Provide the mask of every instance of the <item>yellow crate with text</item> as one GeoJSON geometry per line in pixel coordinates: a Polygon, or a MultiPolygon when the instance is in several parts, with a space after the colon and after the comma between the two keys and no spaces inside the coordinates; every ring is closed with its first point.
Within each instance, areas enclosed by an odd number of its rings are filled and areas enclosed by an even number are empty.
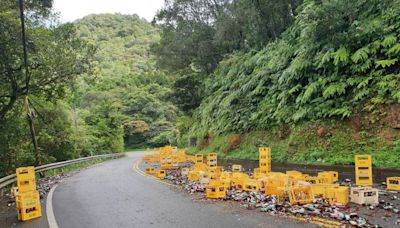
{"type": "Polygon", "coordinates": [[[379,190],[375,188],[369,187],[352,187],[350,190],[350,196],[351,202],[361,205],[375,205],[379,203],[379,190]]]}
{"type": "Polygon", "coordinates": [[[260,191],[260,189],[258,181],[256,179],[246,178],[244,181],[243,186],[243,190],[249,192],[256,192],[260,191]]]}
{"type": "Polygon", "coordinates": [[[161,178],[159,179],[164,179],[166,176],[166,170],[160,169],[161,170],[156,170],[156,177],[161,178]]]}
{"type": "Polygon", "coordinates": [[[390,190],[395,190],[400,191],[400,177],[387,177],[386,181],[387,183],[387,189],[390,190]]]}
{"type": "Polygon", "coordinates": [[[298,204],[308,204],[313,202],[314,198],[314,197],[312,193],[311,186],[309,185],[299,185],[297,186],[290,186],[288,189],[289,202],[293,205],[298,204]]]}
{"type": "Polygon", "coordinates": [[[195,154],[195,158],[194,163],[197,163],[195,164],[199,163],[203,163],[204,162],[204,158],[203,154],[195,154]]]}
{"type": "Polygon", "coordinates": [[[26,221],[29,220],[36,218],[41,217],[41,206],[39,192],[37,191],[29,191],[31,192],[26,192],[17,194],[16,199],[16,204],[18,220],[26,221]]]}
{"type": "Polygon", "coordinates": [[[233,164],[231,168],[232,170],[232,172],[242,172],[243,171],[242,166],[242,165],[237,164],[233,164]]]}
{"type": "Polygon", "coordinates": [[[319,172],[317,176],[317,183],[322,184],[332,184],[338,181],[339,173],[335,171],[325,171],[323,172],[319,172]]]}
{"type": "Polygon", "coordinates": [[[232,184],[238,189],[243,190],[244,184],[246,179],[250,178],[249,177],[247,174],[238,172],[233,172],[232,175],[232,184]]]}
{"type": "Polygon", "coordinates": [[[16,169],[17,184],[18,190],[21,193],[33,191],[36,191],[36,187],[35,170],[33,166],[29,166],[31,167],[21,167],[16,169]]]}
{"type": "Polygon", "coordinates": [[[147,174],[151,174],[149,175],[154,174],[155,174],[155,170],[156,172],[155,168],[151,167],[146,167],[145,169],[145,173],[147,174]]]}
{"type": "Polygon", "coordinates": [[[209,184],[206,187],[206,197],[212,199],[216,199],[225,198],[226,196],[226,188],[222,182],[217,180],[210,180],[209,184]]]}
{"type": "Polygon", "coordinates": [[[372,186],[373,182],[372,175],[372,156],[370,155],[355,155],[355,169],[356,185],[359,186],[372,186]]]}
{"type": "Polygon", "coordinates": [[[181,171],[181,175],[184,176],[188,176],[190,169],[188,168],[182,168],[181,171]]]}

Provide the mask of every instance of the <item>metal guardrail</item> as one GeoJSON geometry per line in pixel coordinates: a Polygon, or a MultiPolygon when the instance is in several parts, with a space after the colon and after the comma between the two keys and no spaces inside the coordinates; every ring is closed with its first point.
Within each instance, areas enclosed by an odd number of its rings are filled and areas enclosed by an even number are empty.
{"type": "MultiPolygon", "coordinates": [[[[94,160],[103,158],[120,157],[124,155],[124,153],[117,153],[113,154],[106,154],[87,157],[80,158],[72,160],[65,161],[53,163],[48,164],[36,167],[35,168],[35,172],[42,172],[48,170],[59,168],[78,163],[94,160]]],[[[7,176],[0,178],[0,189],[13,183],[16,182],[16,174],[12,174],[7,176]]]]}

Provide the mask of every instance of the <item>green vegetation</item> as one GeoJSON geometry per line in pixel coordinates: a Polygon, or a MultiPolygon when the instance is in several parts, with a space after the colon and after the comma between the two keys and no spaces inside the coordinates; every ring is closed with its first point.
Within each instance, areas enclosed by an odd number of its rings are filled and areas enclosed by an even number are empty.
{"type": "Polygon", "coordinates": [[[48,1],[26,0],[26,22],[28,58],[28,73],[26,78],[23,63],[18,5],[15,1],[3,0],[0,8],[0,176],[19,166],[65,160],[95,154],[118,152],[125,150],[170,144],[186,147],[192,152],[217,152],[224,158],[256,159],[258,145],[271,145],[274,161],[334,164],[351,164],[354,153],[370,153],[374,155],[375,165],[383,167],[400,167],[397,161],[400,156],[400,0],[356,0],[352,1],[330,0],[168,0],[151,24],[135,15],[107,14],[87,16],[72,23],[58,24],[48,1]],[[34,114],[33,123],[40,152],[35,154],[31,141],[24,100],[27,95],[34,114]]]}
{"type": "MultiPolygon", "coordinates": [[[[399,157],[400,123],[400,70],[399,66],[400,46],[400,13],[398,0],[387,1],[365,0],[350,1],[328,0],[324,1],[309,0],[305,1],[290,1],[290,8],[297,6],[295,11],[275,11],[277,20],[284,23],[268,20],[264,27],[278,36],[262,36],[260,43],[247,38],[251,34],[264,34],[255,26],[249,32],[249,25],[238,16],[228,18],[236,23],[244,23],[244,28],[238,27],[241,36],[235,36],[235,30],[229,30],[233,43],[248,42],[248,46],[240,46],[219,52],[221,60],[203,84],[204,98],[190,119],[193,124],[180,130],[178,142],[186,143],[188,138],[197,138],[197,152],[215,151],[225,157],[256,158],[258,144],[271,144],[275,160],[314,163],[347,164],[352,162],[354,153],[372,153],[378,166],[400,167],[397,161],[399,157]],[[230,145],[230,137],[240,135],[238,145],[230,145]]],[[[233,9],[241,9],[241,15],[251,17],[260,13],[251,11],[254,4],[262,2],[263,6],[283,7],[274,1],[203,1],[187,0],[188,8],[180,8],[176,0],[166,6],[159,16],[164,30],[159,50],[163,50],[160,55],[174,51],[178,48],[170,37],[182,33],[185,25],[199,23],[212,30],[213,34],[207,38],[196,36],[196,43],[208,42],[222,46],[227,39],[218,40],[218,34],[224,30],[217,25],[227,23],[226,15],[221,17],[217,12],[229,12],[233,9]],[[210,7],[205,9],[201,7],[201,2],[208,2],[210,7]]],[[[186,65],[170,64],[178,72],[190,66],[199,72],[208,73],[199,58],[194,58],[186,65]]],[[[193,56],[208,56],[214,53],[201,49],[193,56]]],[[[177,124],[186,126],[185,119],[180,119],[177,124]]],[[[264,23],[252,18],[252,24],[264,23]]],[[[165,59],[158,62],[163,66],[165,59]]],[[[261,11],[267,9],[255,7],[261,11]]],[[[185,42],[193,40],[188,38],[185,42]]]]}

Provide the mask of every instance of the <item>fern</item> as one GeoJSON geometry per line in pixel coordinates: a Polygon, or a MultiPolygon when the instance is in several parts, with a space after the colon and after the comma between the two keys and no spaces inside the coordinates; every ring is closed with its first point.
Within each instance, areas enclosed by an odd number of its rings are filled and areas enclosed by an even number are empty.
{"type": "Polygon", "coordinates": [[[301,84],[298,84],[292,88],[287,92],[292,95],[293,94],[298,92],[302,88],[301,84]]]}
{"type": "Polygon", "coordinates": [[[362,99],[370,94],[370,93],[369,89],[365,88],[367,89],[364,89],[355,94],[355,95],[353,99],[354,101],[358,101],[362,100],[362,99]]]}
{"type": "Polygon", "coordinates": [[[394,59],[388,59],[375,61],[375,68],[376,68],[380,67],[385,68],[389,66],[393,65],[399,60],[396,58],[394,59]]]}
{"type": "Polygon", "coordinates": [[[396,55],[400,54],[400,43],[398,43],[396,44],[387,51],[387,53],[392,55],[396,55]]]}
{"type": "Polygon", "coordinates": [[[332,109],[334,110],[330,111],[328,116],[330,117],[335,116],[339,116],[343,118],[349,117],[352,113],[353,112],[351,112],[349,107],[341,107],[343,108],[332,109]]]}
{"type": "Polygon", "coordinates": [[[310,83],[306,88],[306,90],[305,90],[301,100],[301,103],[305,103],[309,101],[312,95],[316,92],[317,92],[318,88],[320,85],[320,84],[317,80],[317,82],[310,83]]]}
{"type": "Polygon", "coordinates": [[[367,60],[368,58],[369,52],[368,48],[363,48],[359,49],[353,54],[351,58],[354,63],[356,63],[367,60]]]}
{"type": "Polygon", "coordinates": [[[335,95],[340,95],[345,93],[346,91],[346,87],[347,87],[346,83],[333,83],[335,84],[330,84],[323,92],[323,97],[326,98],[333,97],[335,95]]]}
{"type": "Polygon", "coordinates": [[[334,65],[338,65],[340,63],[347,63],[349,56],[349,52],[346,48],[342,47],[338,49],[334,54],[334,65]]]}
{"type": "Polygon", "coordinates": [[[388,47],[391,46],[396,43],[397,39],[396,36],[392,35],[388,35],[390,36],[386,36],[382,42],[382,44],[384,47],[388,47]]]}

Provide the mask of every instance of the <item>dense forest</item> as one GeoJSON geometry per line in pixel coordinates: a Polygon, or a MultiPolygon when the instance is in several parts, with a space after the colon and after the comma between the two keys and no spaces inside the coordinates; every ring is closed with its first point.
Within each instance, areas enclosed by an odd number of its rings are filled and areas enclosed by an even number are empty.
{"type": "Polygon", "coordinates": [[[72,23],[60,23],[50,1],[25,0],[27,55],[27,69],[24,64],[20,18],[18,4],[11,0],[0,0],[0,174],[6,173],[21,165],[45,163],[104,153],[120,152],[126,149],[172,144],[187,148],[191,152],[218,152],[221,158],[257,159],[257,146],[264,144],[272,145],[274,161],[338,164],[351,164],[354,153],[373,153],[377,167],[399,167],[400,143],[400,0],[357,0],[353,1],[325,0],[167,0],[151,23],[135,15],[105,14],[87,16],[72,23]],[[30,122],[33,126],[38,147],[36,152],[32,142],[30,122]]]}

